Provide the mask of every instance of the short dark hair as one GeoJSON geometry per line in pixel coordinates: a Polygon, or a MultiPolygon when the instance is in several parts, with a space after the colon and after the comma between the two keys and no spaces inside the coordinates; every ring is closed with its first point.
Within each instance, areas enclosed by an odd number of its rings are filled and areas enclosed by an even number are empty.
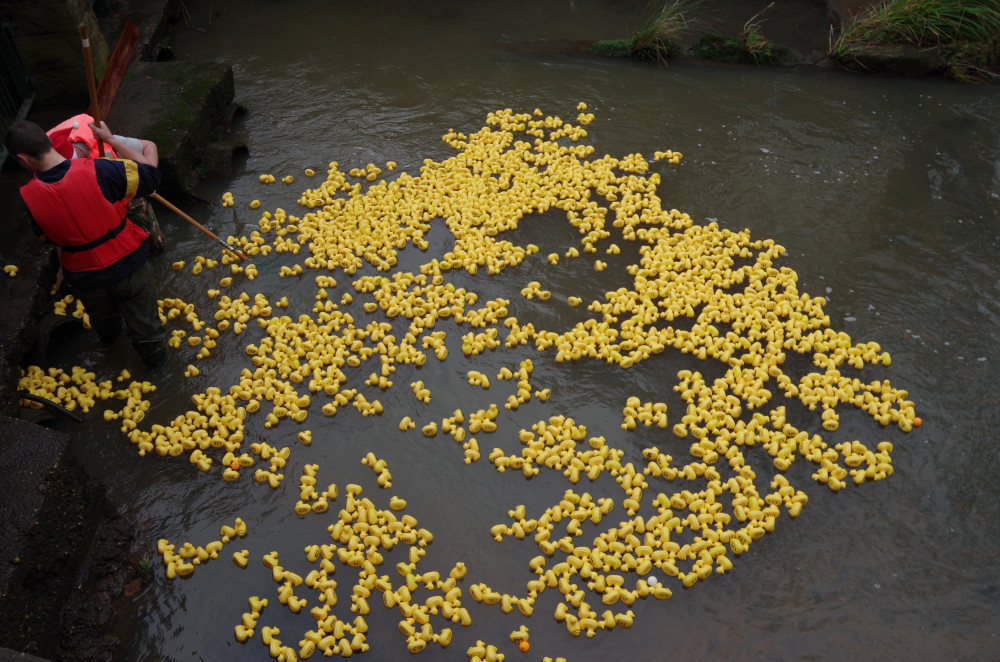
{"type": "Polygon", "coordinates": [[[11,155],[22,153],[36,159],[40,158],[52,148],[52,143],[43,129],[35,123],[27,120],[17,120],[11,124],[5,137],[5,145],[11,155]]]}

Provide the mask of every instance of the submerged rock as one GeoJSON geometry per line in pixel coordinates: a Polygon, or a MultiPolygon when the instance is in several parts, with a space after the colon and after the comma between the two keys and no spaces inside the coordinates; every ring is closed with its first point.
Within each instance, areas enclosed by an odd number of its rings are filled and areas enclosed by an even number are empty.
{"type": "Polygon", "coordinates": [[[943,64],[939,49],[935,47],[897,46],[881,46],[854,44],[849,44],[836,59],[847,68],[878,73],[888,73],[907,76],[924,76],[936,74],[942,71],[943,64]]]}

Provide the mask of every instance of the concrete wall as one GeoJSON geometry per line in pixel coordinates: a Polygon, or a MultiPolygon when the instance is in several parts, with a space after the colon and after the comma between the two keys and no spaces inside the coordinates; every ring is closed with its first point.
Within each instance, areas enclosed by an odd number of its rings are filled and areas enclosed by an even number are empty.
{"type": "Polygon", "coordinates": [[[110,50],[88,0],[0,0],[0,12],[10,23],[13,29],[15,43],[35,89],[35,107],[72,107],[85,108],[89,106],[89,99],[79,25],[84,22],[88,28],[91,52],[96,80],[100,80],[109,58],[110,50]]]}
{"type": "Polygon", "coordinates": [[[860,14],[872,5],[878,4],[877,0],[826,0],[827,9],[838,21],[839,25],[851,22],[860,14]]]}

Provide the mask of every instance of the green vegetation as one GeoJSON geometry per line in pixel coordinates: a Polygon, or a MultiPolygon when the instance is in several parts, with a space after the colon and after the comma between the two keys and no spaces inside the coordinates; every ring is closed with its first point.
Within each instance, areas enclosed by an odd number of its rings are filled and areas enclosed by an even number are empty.
{"type": "Polygon", "coordinates": [[[598,55],[610,57],[633,57],[639,59],[655,60],[659,63],[664,63],[671,57],[681,52],[676,39],[691,27],[692,21],[686,14],[692,7],[695,0],[652,0],[645,8],[639,27],[630,38],[598,41],[591,45],[589,52],[598,55]]]}
{"type": "Polygon", "coordinates": [[[744,35],[744,45],[747,52],[753,61],[758,64],[766,64],[772,59],[772,51],[770,43],[759,29],[752,29],[744,35]]]}
{"type": "Polygon", "coordinates": [[[770,43],[763,33],[761,28],[760,21],[756,20],[766,11],[775,5],[773,1],[769,5],[748,20],[744,25],[741,35],[744,47],[751,61],[757,64],[770,64],[773,58],[773,54],[770,43]]]}
{"type": "Polygon", "coordinates": [[[693,53],[697,58],[702,59],[726,62],[748,62],[747,54],[742,42],[734,36],[719,34],[712,31],[704,34],[694,46],[693,53]]]}
{"type": "Polygon", "coordinates": [[[614,40],[601,40],[596,42],[590,46],[589,52],[593,54],[608,57],[628,57],[631,55],[630,44],[630,40],[622,39],[614,40]]]}
{"type": "Polygon", "coordinates": [[[627,42],[630,56],[642,59],[652,59],[662,63],[680,51],[676,41],[681,34],[688,30],[691,25],[689,15],[692,4],[691,0],[655,0],[648,4],[641,20],[639,27],[627,42]]]}
{"type": "MultiPolygon", "coordinates": [[[[590,52],[599,55],[613,57],[629,57],[652,60],[662,63],[683,51],[677,42],[681,35],[696,27],[697,21],[691,17],[699,0],[653,0],[646,7],[639,27],[630,38],[598,41],[589,48],[590,52]]],[[[774,6],[773,2],[763,10],[749,19],[738,37],[709,32],[703,35],[690,51],[695,57],[720,61],[759,64],[774,64],[788,55],[788,49],[773,44],[765,37],[757,19],[766,11],[774,6]]]]}
{"type": "Polygon", "coordinates": [[[735,63],[743,63],[763,65],[776,64],[788,55],[788,49],[784,47],[775,45],[768,41],[758,29],[743,34],[740,38],[733,36],[710,32],[704,34],[695,45],[692,52],[696,57],[701,59],[735,63]]]}
{"type": "Polygon", "coordinates": [[[938,50],[947,74],[962,80],[979,81],[1000,79],[1000,2],[996,0],[889,0],[870,7],[851,23],[846,25],[831,48],[831,56],[847,63],[868,50],[891,46],[909,46],[938,50]]]}

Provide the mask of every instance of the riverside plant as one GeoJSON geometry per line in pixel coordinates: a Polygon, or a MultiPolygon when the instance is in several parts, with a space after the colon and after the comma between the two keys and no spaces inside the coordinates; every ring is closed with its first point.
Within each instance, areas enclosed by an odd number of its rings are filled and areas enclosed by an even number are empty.
{"type": "Polygon", "coordinates": [[[640,25],[628,42],[629,54],[634,57],[656,60],[662,64],[678,50],[676,43],[677,38],[691,27],[692,22],[688,15],[693,6],[691,0],[653,0],[645,9],[640,25]]]}
{"type": "Polygon", "coordinates": [[[954,77],[965,80],[1000,80],[1000,4],[995,0],[889,0],[869,7],[852,22],[845,25],[830,51],[837,59],[848,60],[868,48],[881,46],[904,45],[939,49],[948,71],[954,77]]]}
{"type": "Polygon", "coordinates": [[[752,61],[758,64],[763,64],[769,62],[772,56],[772,49],[769,41],[764,35],[761,29],[761,21],[756,20],[765,12],[776,4],[772,1],[769,5],[748,20],[744,25],[741,36],[745,48],[752,61]]]}

